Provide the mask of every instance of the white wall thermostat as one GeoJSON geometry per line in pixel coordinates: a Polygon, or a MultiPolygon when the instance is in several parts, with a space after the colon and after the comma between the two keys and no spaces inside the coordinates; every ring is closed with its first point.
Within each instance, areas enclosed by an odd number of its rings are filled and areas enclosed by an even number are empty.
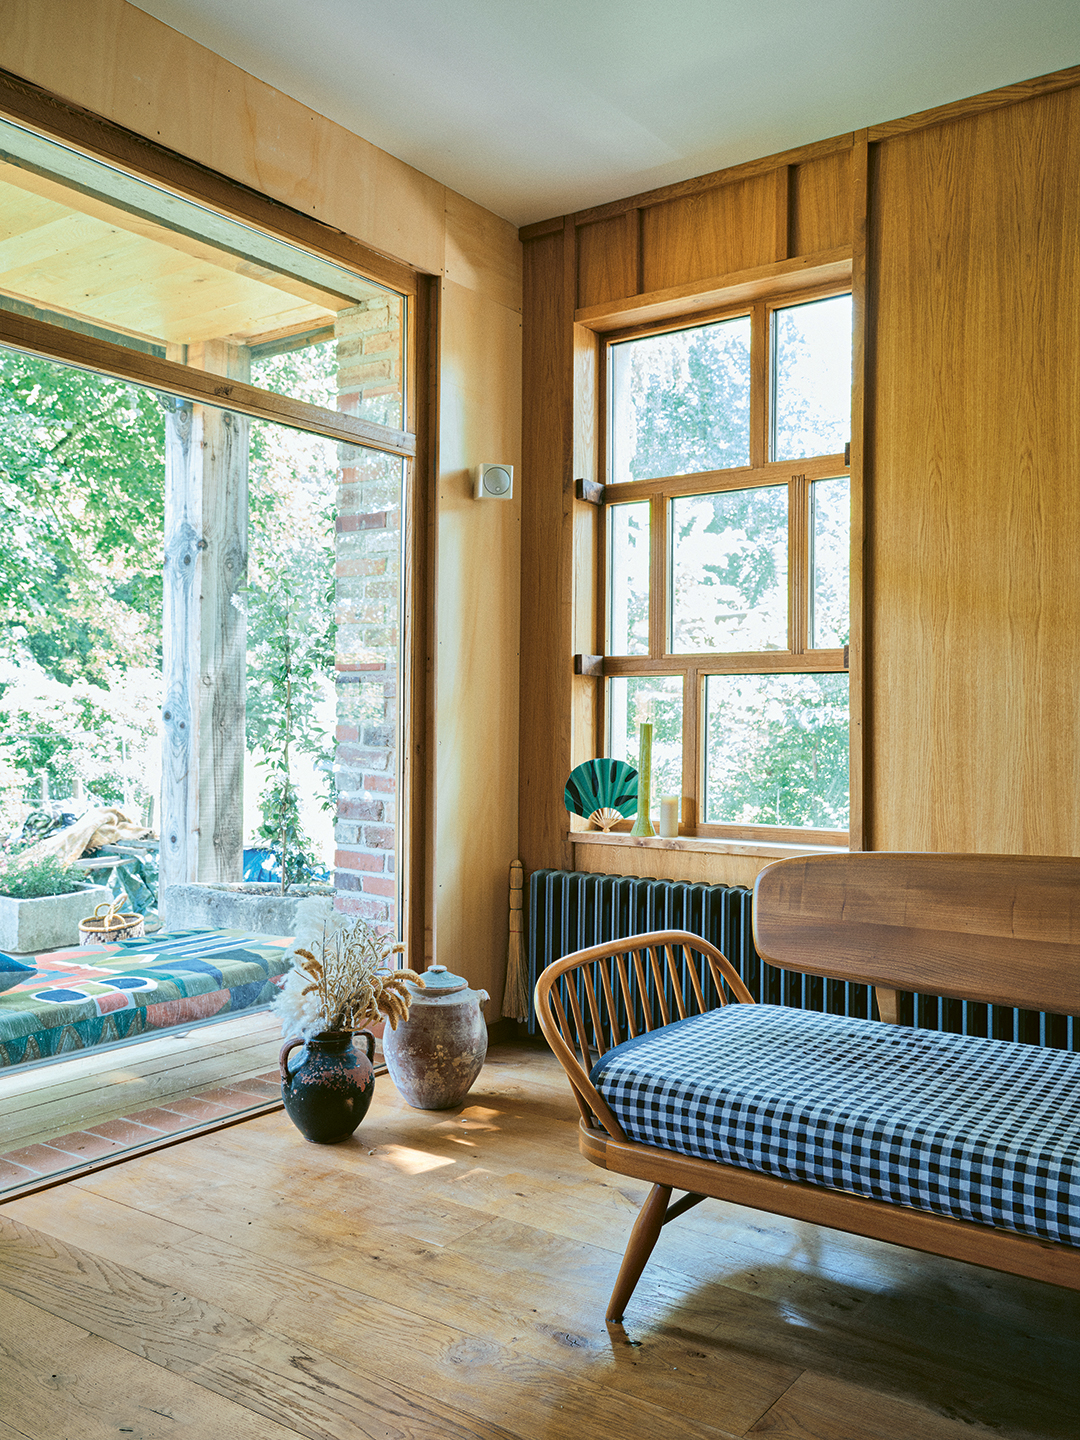
{"type": "Polygon", "coordinates": [[[513,466],[499,463],[482,463],[474,468],[475,490],[475,498],[511,499],[513,494],[513,466]]]}

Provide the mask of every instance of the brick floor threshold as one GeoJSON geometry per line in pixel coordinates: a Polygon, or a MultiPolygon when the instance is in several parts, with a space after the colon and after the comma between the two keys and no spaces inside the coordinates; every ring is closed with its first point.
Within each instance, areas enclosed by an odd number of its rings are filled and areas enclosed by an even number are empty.
{"type": "Polygon", "coordinates": [[[211,1128],[238,1121],[281,1105],[281,1081],[277,1070],[209,1090],[197,1096],[182,1097],[122,1118],[115,1118],[93,1126],[0,1155],[0,1199],[9,1199],[128,1157],[132,1153],[158,1148],[211,1128]]]}

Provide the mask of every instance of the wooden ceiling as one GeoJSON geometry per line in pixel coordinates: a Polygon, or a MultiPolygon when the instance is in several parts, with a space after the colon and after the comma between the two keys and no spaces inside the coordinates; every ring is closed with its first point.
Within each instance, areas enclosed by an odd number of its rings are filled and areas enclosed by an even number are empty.
{"type": "Polygon", "coordinates": [[[249,345],[334,324],[334,313],[353,301],[214,246],[18,166],[4,163],[0,168],[0,292],[19,301],[167,348],[216,338],[249,345]]]}

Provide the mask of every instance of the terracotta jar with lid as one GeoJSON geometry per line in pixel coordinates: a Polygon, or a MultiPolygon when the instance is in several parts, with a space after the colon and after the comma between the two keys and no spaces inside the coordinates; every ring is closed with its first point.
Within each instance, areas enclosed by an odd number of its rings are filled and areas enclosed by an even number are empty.
{"type": "Polygon", "coordinates": [[[425,990],[406,981],[410,994],[409,1020],[400,1022],[395,1030],[385,1029],[382,1042],[387,1069],[396,1087],[409,1104],[419,1109],[442,1110],[459,1105],[477,1077],[486,1057],[488,1038],[482,1007],[489,997],[486,991],[469,989],[468,982],[440,965],[433,965],[424,972],[425,990]]]}

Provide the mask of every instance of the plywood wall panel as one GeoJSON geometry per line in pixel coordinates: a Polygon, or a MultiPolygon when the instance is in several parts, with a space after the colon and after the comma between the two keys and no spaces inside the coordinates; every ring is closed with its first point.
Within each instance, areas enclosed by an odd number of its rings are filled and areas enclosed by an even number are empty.
{"type": "Polygon", "coordinates": [[[1,65],[14,73],[177,152],[365,241],[372,247],[427,272],[440,273],[443,266],[444,186],[252,76],[122,0],[0,0],[1,65]]]}
{"type": "Polygon", "coordinates": [[[481,291],[509,309],[521,312],[522,270],[522,247],[515,227],[467,198],[448,190],[444,192],[446,231],[444,257],[444,276],[452,283],[481,291]]]}
{"type": "Polygon", "coordinates": [[[482,460],[510,462],[520,477],[520,386],[521,320],[518,312],[466,286],[444,282],[442,313],[443,370],[440,405],[440,467],[437,502],[435,728],[435,947],[438,960],[489,992],[488,1020],[498,1018],[505,976],[508,870],[517,855],[518,741],[517,667],[520,624],[520,487],[511,501],[475,500],[470,469],[482,460]]]}
{"type": "Polygon", "coordinates": [[[582,308],[633,295],[639,291],[638,263],[640,242],[639,211],[633,210],[603,221],[577,227],[578,263],[578,282],[577,307],[582,308]]]}
{"type": "Polygon", "coordinates": [[[645,208],[642,212],[642,289],[645,293],[767,264],[782,257],[777,254],[775,175],[770,172],[702,193],[690,195],[645,208]]]}
{"type": "Polygon", "coordinates": [[[789,243],[791,255],[806,255],[852,244],[852,220],[851,149],[845,149],[791,167],[790,184],[789,243]]]}
{"type": "Polygon", "coordinates": [[[870,264],[873,387],[870,672],[872,838],[873,848],[1080,854],[1080,813],[1071,800],[1080,781],[1080,714],[1075,687],[1080,668],[1080,489],[1075,482],[1075,457],[1080,451],[1080,113],[1080,90],[1072,89],[882,142],[871,177],[870,264]]]}

